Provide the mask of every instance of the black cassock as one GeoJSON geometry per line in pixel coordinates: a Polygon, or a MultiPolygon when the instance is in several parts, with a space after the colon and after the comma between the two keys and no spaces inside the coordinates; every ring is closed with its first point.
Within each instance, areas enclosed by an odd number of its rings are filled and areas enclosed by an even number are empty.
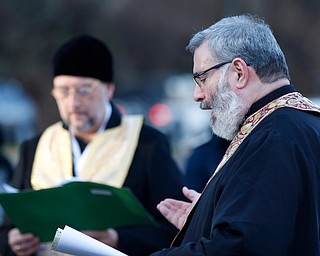
{"type": "MultiPolygon", "coordinates": [[[[171,247],[151,255],[184,255],[216,255],[223,256],[227,255],[256,256],[313,256],[320,255],[319,235],[320,231],[320,116],[316,113],[312,113],[289,108],[281,108],[272,113],[261,122],[242,143],[234,154],[210,182],[188,219],[187,223],[171,247]]],[[[277,90],[255,103],[252,107],[248,116],[254,113],[269,102],[284,94],[294,91],[294,86],[287,86],[277,90]]]]}

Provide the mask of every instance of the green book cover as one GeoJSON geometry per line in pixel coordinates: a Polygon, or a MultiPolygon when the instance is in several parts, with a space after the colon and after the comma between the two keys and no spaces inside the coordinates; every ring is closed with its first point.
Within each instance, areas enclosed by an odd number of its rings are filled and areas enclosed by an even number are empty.
{"type": "Polygon", "coordinates": [[[23,233],[30,232],[38,236],[42,242],[47,242],[52,240],[58,227],[70,226],[78,230],[102,230],[113,227],[140,225],[152,225],[157,226],[157,224],[151,215],[147,212],[139,201],[129,189],[125,188],[117,188],[102,184],[81,181],[66,183],[64,186],[34,191],[34,190],[23,191],[16,193],[4,193],[0,194],[0,203],[11,220],[23,233]]]}

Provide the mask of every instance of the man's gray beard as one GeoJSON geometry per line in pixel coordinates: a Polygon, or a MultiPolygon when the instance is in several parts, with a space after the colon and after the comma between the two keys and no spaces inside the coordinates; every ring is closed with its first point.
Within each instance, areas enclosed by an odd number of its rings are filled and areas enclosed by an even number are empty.
{"type": "Polygon", "coordinates": [[[235,93],[230,90],[230,86],[227,81],[226,76],[226,72],[224,72],[218,84],[216,93],[212,97],[210,101],[211,103],[212,112],[215,114],[211,117],[210,124],[212,131],[218,136],[227,140],[231,141],[237,134],[244,119],[246,113],[248,112],[249,108],[235,93]]]}
{"type": "Polygon", "coordinates": [[[97,127],[101,121],[102,120],[105,118],[105,108],[101,107],[102,108],[99,108],[95,114],[96,115],[89,115],[88,111],[87,113],[86,111],[85,113],[88,117],[86,121],[81,125],[72,125],[70,121],[70,119],[64,121],[71,130],[75,132],[84,133],[91,132],[94,130],[92,129],[97,129],[97,127]]]}
{"type": "Polygon", "coordinates": [[[92,117],[90,117],[84,124],[80,126],[76,126],[71,124],[70,121],[66,122],[65,122],[69,128],[70,129],[75,132],[83,132],[81,133],[89,132],[95,124],[96,122],[94,118],[92,117]]]}

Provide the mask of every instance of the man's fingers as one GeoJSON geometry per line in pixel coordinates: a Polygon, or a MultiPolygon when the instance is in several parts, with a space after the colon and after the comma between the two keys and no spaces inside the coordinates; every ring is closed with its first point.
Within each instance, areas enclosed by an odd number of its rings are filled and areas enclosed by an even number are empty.
{"type": "Polygon", "coordinates": [[[187,198],[192,202],[195,201],[197,201],[200,196],[200,195],[201,194],[196,191],[192,189],[188,189],[187,187],[183,187],[182,192],[183,190],[183,193],[186,197],[187,198]]]}
{"type": "Polygon", "coordinates": [[[32,255],[37,249],[40,243],[40,242],[39,238],[30,233],[22,234],[21,233],[17,228],[13,228],[15,229],[10,230],[8,234],[8,243],[16,255],[21,256],[28,255],[32,255]]]}

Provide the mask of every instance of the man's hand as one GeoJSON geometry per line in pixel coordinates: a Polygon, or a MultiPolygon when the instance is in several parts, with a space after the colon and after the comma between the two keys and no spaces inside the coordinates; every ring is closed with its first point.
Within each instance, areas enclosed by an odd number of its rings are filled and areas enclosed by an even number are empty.
{"type": "Polygon", "coordinates": [[[166,199],[158,204],[157,208],[165,218],[169,221],[180,230],[183,226],[194,204],[196,203],[200,196],[200,193],[199,193],[194,190],[189,189],[185,187],[183,187],[182,191],[184,195],[187,198],[191,201],[191,203],[183,201],[172,199],[166,199]]]}
{"type": "Polygon", "coordinates": [[[14,253],[18,256],[29,256],[33,254],[38,250],[40,243],[40,242],[39,238],[34,236],[32,233],[28,233],[22,234],[19,229],[15,228],[9,231],[8,236],[8,243],[14,253]]]}
{"type": "Polygon", "coordinates": [[[85,234],[106,244],[114,248],[117,248],[118,244],[118,234],[116,230],[111,228],[110,229],[104,230],[103,231],[89,230],[81,231],[85,234]]]}

